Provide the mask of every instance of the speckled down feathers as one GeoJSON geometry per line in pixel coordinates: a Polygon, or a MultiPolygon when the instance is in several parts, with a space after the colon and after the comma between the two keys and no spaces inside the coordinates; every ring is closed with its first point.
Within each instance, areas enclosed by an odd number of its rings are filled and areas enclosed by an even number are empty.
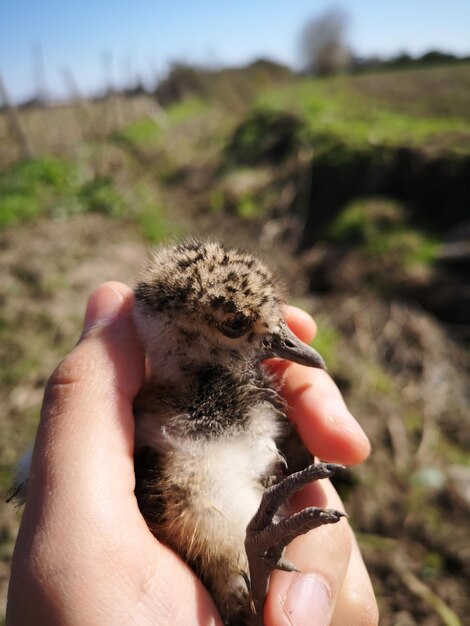
{"type": "Polygon", "coordinates": [[[145,301],[155,312],[172,309],[185,310],[189,313],[203,310],[205,321],[209,324],[216,325],[230,315],[241,314],[253,323],[262,320],[259,331],[263,332],[278,321],[278,306],[283,299],[282,288],[268,268],[257,259],[246,253],[225,249],[221,244],[214,242],[203,243],[191,240],[185,243],[156,251],[149,267],[135,291],[137,300],[145,301]]]}

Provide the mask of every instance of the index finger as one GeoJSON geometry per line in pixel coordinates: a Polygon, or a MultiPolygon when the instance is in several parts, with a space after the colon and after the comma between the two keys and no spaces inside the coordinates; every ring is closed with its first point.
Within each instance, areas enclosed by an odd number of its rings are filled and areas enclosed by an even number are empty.
{"type": "MultiPolygon", "coordinates": [[[[284,361],[278,361],[272,366],[285,377],[282,392],[288,406],[288,416],[295,426],[309,451],[324,460],[341,463],[348,465],[362,462],[370,454],[370,442],[360,425],[348,410],[339,390],[329,375],[325,371],[284,361]]],[[[315,324],[308,314],[294,307],[286,307],[284,313],[287,324],[302,340],[308,342],[316,332],[315,324]]]]}

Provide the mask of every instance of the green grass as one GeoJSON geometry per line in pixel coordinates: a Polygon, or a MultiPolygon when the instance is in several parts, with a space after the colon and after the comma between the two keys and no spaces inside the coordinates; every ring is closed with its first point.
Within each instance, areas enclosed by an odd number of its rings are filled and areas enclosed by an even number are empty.
{"type": "Polygon", "coordinates": [[[201,99],[189,97],[168,108],[157,119],[148,117],[134,122],[112,135],[112,141],[124,149],[134,167],[151,172],[163,185],[169,185],[178,180],[180,173],[201,160],[206,161],[212,156],[218,157],[218,146],[221,142],[220,129],[216,129],[218,117],[208,103],[201,99]]]}
{"type": "Polygon", "coordinates": [[[52,208],[58,197],[67,196],[76,184],[76,172],[74,168],[64,161],[49,157],[43,157],[38,159],[23,161],[15,164],[0,174],[0,228],[10,225],[13,225],[40,214],[48,207],[52,208]]]}
{"type": "Polygon", "coordinates": [[[94,170],[87,167],[86,162],[61,160],[50,157],[44,157],[33,160],[20,162],[0,174],[0,228],[19,225],[26,220],[45,215],[52,217],[67,217],[74,214],[91,212],[103,214],[115,218],[123,218],[135,222],[147,241],[154,243],[173,235],[176,228],[168,218],[154,181],[131,182],[130,186],[122,193],[117,182],[109,175],[93,175],[94,170]]]}
{"type": "Polygon", "coordinates": [[[125,210],[125,204],[121,196],[114,187],[111,177],[99,177],[91,180],[81,186],[76,195],[81,205],[87,208],[86,210],[113,216],[118,217],[123,215],[125,210]]]}
{"type": "Polygon", "coordinates": [[[403,262],[404,267],[409,269],[415,266],[430,266],[436,261],[440,245],[439,241],[436,237],[410,228],[409,230],[398,233],[395,240],[396,244],[395,249],[397,250],[401,249],[403,262]]]}
{"type": "Polygon", "coordinates": [[[124,210],[124,202],[114,188],[111,178],[104,176],[92,175],[78,163],[52,157],[46,156],[19,162],[0,173],[0,228],[17,225],[26,220],[43,215],[64,217],[77,213],[98,212],[114,216],[121,215],[124,210]]]}
{"type": "Polygon", "coordinates": [[[374,72],[368,75],[350,77],[345,81],[350,89],[376,105],[417,117],[449,117],[470,120],[470,63],[422,69],[415,68],[404,71],[374,72]]]}
{"type": "MultiPolygon", "coordinates": [[[[388,108],[386,102],[377,103],[352,90],[347,80],[340,78],[320,80],[304,80],[290,86],[289,90],[272,89],[261,94],[258,101],[258,106],[263,109],[294,112],[305,122],[305,133],[304,140],[312,143],[314,148],[321,150],[339,142],[355,149],[378,145],[392,147],[409,146],[422,146],[439,138],[470,133],[470,121],[459,117],[416,116],[388,108]]],[[[452,150],[452,142],[448,141],[448,147],[452,150]]]]}
{"type": "Polygon", "coordinates": [[[148,204],[141,209],[137,214],[136,221],[142,234],[147,241],[152,244],[155,244],[164,240],[174,234],[163,209],[159,204],[148,204]]]}
{"type": "Polygon", "coordinates": [[[324,234],[327,240],[337,243],[358,243],[372,245],[377,237],[385,233],[394,232],[404,224],[405,220],[404,210],[400,205],[392,201],[380,199],[365,199],[354,201],[347,205],[328,226],[324,234]]]}
{"type": "Polygon", "coordinates": [[[131,216],[137,225],[144,239],[151,244],[155,244],[178,234],[178,229],[175,223],[171,221],[158,190],[146,181],[142,180],[133,187],[133,197],[132,204],[134,205],[133,212],[131,216]]]}
{"type": "Polygon", "coordinates": [[[294,152],[299,145],[303,124],[296,116],[287,111],[277,111],[267,107],[254,108],[236,129],[226,150],[227,159],[235,164],[258,165],[263,161],[276,162],[281,162],[294,152]]]}
{"type": "Polygon", "coordinates": [[[173,105],[167,109],[167,117],[171,124],[178,124],[182,122],[198,116],[207,112],[209,105],[206,101],[201,98],[195,97],[188,97],[173,105]]]}
{"type": "Polygon", "coordinates": [[[263,211],[261,204],[255,200],[252,195],[248,193],[241,198],[235,207],[236,213],[239,218],[243,220],[250,220],[255,219],[261,215],[263,211]]]}
{"type": "Polygon", "coordinates": [[[157,121],[151,118],[144,118],[133,123],[118,132],[116,136],[117,138],[139,146],[144,146],[153,144],[159,140],[162,131],[161,126],[157,121]]]}
{"type": "Polygon", "coordinates": [[[166,115],[159,120],[148,117],[138,120],[118,131],[115,135],[115,139],[125,142],[144,149],[157,147],[164,141],[165,135],[169,127],[172,128],[182,123],[200,115],[207,111],[208,105],[202,100],[198,98],[186,98],[166,110],[166,115]]]}
{"type": "Polygon", "coordinates": [[[415,229],[408,225],[405,208],[391,200],[381,198],[358,199],[347,205],[328,226],[323,235],[324,239],[329,242],[359,246],[369,256],[378,259],[394,258],[397,264],[406,269],[416,266],[429,266],[435,261],[439,247],[439,242],[437,237],[415,229]]]}

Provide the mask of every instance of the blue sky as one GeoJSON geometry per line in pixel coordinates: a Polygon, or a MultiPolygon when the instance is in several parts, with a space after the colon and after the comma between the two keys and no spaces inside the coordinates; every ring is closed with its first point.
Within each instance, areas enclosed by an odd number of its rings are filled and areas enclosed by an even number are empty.
{"type": "MultiPolygon", "coordinates": [[[[14,100],[30,97],[35,91],[33,56],[42,49],[47,89],[55,96],[63,96],[66,92],[61,72],[65,66],[70,68],[81,90],[87,92],[99,90],[103,85],[111,53],[115,82],[119,83],[138,72],[149,83],[156,74],[162,75],[171,60],[210,64],[242,64],[258,57],[269,57],[294,66],[299,63],[298,42],[300,29],[307,20],[331,7],[332,2],[313,0],[171,0],[166,2],[152,0],[0,0],[0,71],[14,100]]],[[[353,50],[360,55],[374,54],[389,55],[404,50],[414,54],[437,48],[461,54],[470,54],[470,0],[344,0],[333,3],[351,15],[347,38],[353,50]]]]}

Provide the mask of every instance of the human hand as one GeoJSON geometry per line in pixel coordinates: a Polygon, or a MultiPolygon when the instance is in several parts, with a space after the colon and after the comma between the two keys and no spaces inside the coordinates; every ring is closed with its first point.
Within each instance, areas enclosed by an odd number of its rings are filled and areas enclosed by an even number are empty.
{"type": "MultiPolygon", "coordinates": [[[[6,623],[12,626],[31,624],[52,626],[142,624],[181,626],[220,624],[220,618],[204,586],[175,554],[151,535],[138,509],[134,493],[133,440],[134,424],[131,404],[144,379],[144,358],[135,336],[131,320],[132,292],[121,283],[107,283],[94,292],[89,301],[81,341],[56,369],[47,386],[34,452],[27,501],[13,558],[6,623]]],[[[333,526],[323,527],[294,540],[288,548],[288,555],[305,574],[301,575],[274,572],[265,608],[265,621],[270,626],[321,624],[374,626],[377,622],[375,601],[365,568],[346,521],[333,526]],[[314,573],[327,586],[316,592],[300,581],[316,580],[314,573]],[[287,592],[295,587],[300,594],[294,604],[287,592]],[[327,610],[321,621],[322,608],[327,610]]],[[[322,458],[347,464],[362,461],[370,448],[364,436],[354,432],[355,421],[346,413],[337,390],[325,373],[290,364],[286,368],[285,393],[300,433],[309,449],[322,458]]],[[[327,480],[305,489],[295,497],[294,506],[317,505],[342,508],[337,495],[327,480]]],[[[285,317],[295,332],[308,341],[314,331],[313,322],[304,313],[289,307],[285,317]]]]}

